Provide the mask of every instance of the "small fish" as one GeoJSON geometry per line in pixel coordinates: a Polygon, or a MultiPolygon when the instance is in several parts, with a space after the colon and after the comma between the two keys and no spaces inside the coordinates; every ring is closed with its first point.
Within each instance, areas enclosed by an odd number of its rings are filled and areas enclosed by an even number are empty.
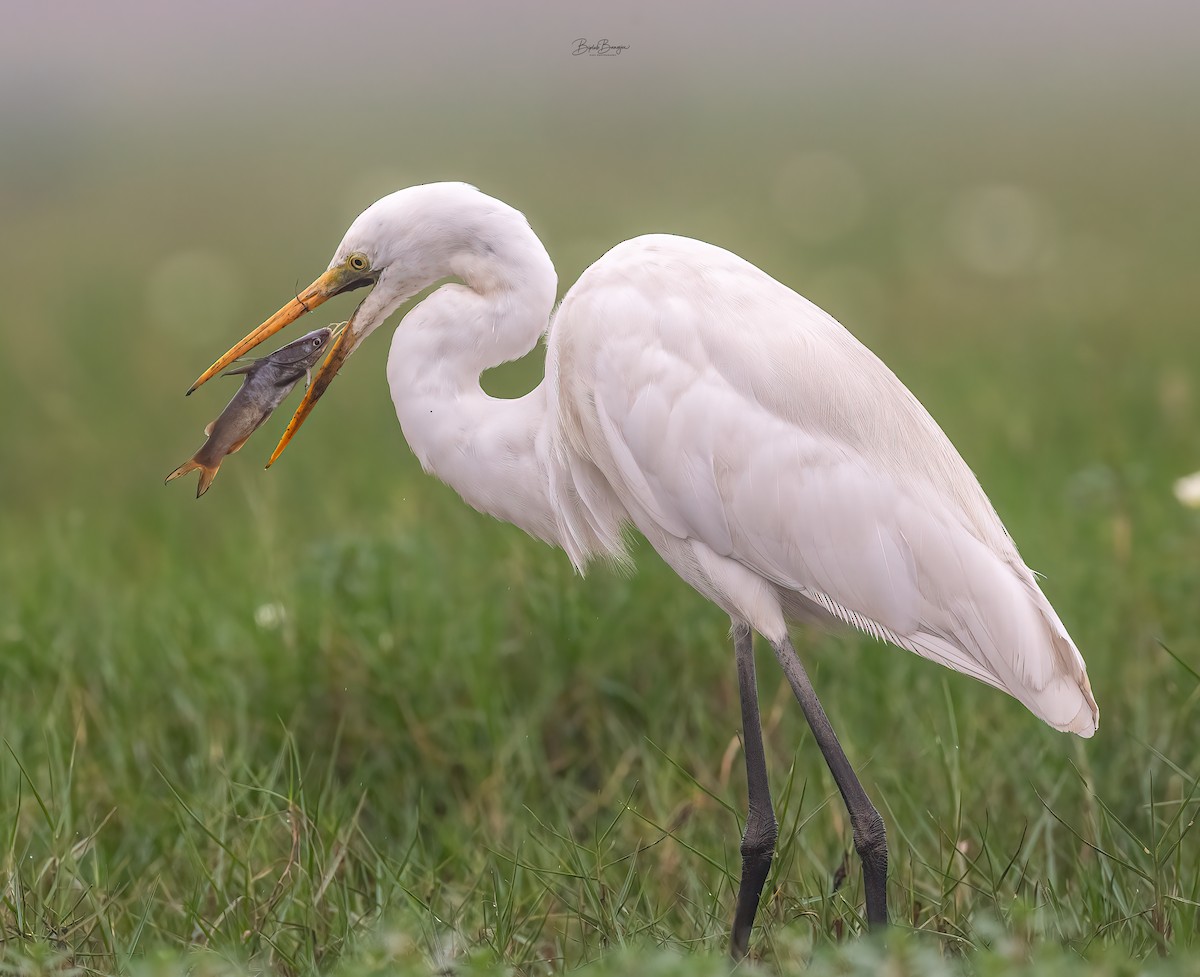
{"type": "Polygon", "coordinates": [[[219,416],[205,428],[206,441],[193,457],[167,476],[165,483],[195,470],[200,470],[197,499],[207,491],[226,456],[239,450],[254,431],[261,426],[301,380],[307,376],[311,379],[310,370],[319,360],[330,340],[339,330],[340,326],[317,329],[267,355],[227,372],[223,375],[245,375],[244,383],[219,416]]]}

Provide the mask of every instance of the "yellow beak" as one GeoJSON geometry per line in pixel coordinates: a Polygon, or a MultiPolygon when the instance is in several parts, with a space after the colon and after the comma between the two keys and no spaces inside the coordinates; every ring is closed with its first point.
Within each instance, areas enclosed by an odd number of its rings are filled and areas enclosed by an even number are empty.
{"type": "MultiPolygon", "coordinates": [[[[336,295],[366,282],[362,273],[341,265],[328,271],[214,362],[189,388],[188,395],[239,358],[300,317],[336,295]]],[[[316,402],[328,387],[354,345],[348,340],[353,330],[352,324],[340,332],[328,355],[314,375],[301,402],[267,464],[267,468],[275,461],[312,410],[316,402]]]]}

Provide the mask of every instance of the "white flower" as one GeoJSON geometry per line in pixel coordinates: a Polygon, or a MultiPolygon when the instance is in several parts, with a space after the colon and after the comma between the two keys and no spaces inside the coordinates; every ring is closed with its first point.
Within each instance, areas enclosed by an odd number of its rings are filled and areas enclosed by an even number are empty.
{"type": "Polygon", "coordinates": [[[1200,508],[1200,471],[1179,479],[1174,483],[1173,490],[1178,501],[1183,505],[1194,508],[1200,508]]]}
{"type": "Polygon", "coordinates": [[[261,630],[277,630],[282,624],[286,618],[286,611],[282,604],[276,602],[261,604],[255,611],[254,616],[255,622],[261,630]]]}

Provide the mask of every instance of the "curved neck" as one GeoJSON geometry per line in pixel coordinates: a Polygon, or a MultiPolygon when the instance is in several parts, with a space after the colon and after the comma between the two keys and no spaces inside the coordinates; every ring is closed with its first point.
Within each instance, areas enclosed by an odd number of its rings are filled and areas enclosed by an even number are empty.
{"type": "Polygon", "coordinates": [[[479,378],[485,370],[529,353],[546,331],[558,284],[551,261],[531,231],[527,232],[537,248],[524,247],[519,255],[489,256],[490,261],[454,268],[466,284],[445,284],[405,316],[394,335],[388,362],[388,378],[392,397],[405,438],[425,469],[440,478],[477,510],[507,521],[552,544],[559,543],[554,512],[550,503],[547,449],[547,400],[545,381],[523,397],[510,400],[491,397],[481,389],[479,378]]]}

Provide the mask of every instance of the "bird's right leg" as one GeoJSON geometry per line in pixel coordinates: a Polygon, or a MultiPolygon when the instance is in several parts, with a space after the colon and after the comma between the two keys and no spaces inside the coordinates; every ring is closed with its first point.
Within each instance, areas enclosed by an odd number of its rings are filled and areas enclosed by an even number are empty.
{"type": "Polygon", "coordinates": [[[785,635],[773,648],[809,724],[846,805],[851,820],[855,847],[862,863],[868,925],[873,929],[887,925],[886,882],[888,856],[884,823],[862,787],[836,736],[803,666],[789,638],[785,635]]]}
{"type": "Polygon", "coordinates": [[[773,855],[778,832],[770,794],[762,739],[751,631],[746,622],[734,621],[733,635],[740,693],[743,730],[743,747],[746,765],[748,792],[748,813],[741,845],[742,870],[737,901],[731,934],[730,952],[735,962],[746,955],[750,934],[773,855]]]}

